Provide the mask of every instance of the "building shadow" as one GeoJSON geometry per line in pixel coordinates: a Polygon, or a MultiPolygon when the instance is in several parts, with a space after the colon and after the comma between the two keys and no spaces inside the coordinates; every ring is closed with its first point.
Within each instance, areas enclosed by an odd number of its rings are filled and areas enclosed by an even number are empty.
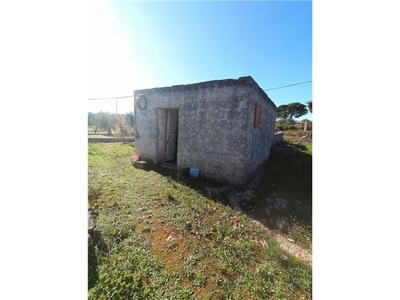
{"type": "Polygon", "coordinates": [[[201,170],[199,175],[197,178],[193,178],[190,174],[190,168],[186,168],[181,170],[177,170],[173,168],[173,163],[161,164],[157,164],[147,160],[145,164],[140,165],[139,169],[146,171],[152,171],[157,173],[171,181],[186,186],[195,191],[201,195],[207,198],[221,203],[228,204],[224,193],[220,193],[218,196],[208,191],[209,188],[217,188],[223,186],[230,185],[226,182],[218,182],[201,176],[201,170]]]}
{"type": "Polygon", "coordinates": [[[311,228],[312,224],[312,156],[304,151],[308,149],[301,145],[292,145],[298,149],[297,153],[292,156],[281,155],[272,152],[269,158],[260,171],[262,176],[255,186],[252,181],[242,186],[233,186],[225,182],[218,182],[202,177],[200,172],[199,178],[192,178],[189,174],[189,168],[180,171],[147,161],[142,169],[146,171],[153,171],[177,183],[182,184],[194,190],[203,196],[209,199],[237,209],[263,224],[267,229],[278,230],[284,233],[288,233],[291,227],[296,224],[311,228]]]}

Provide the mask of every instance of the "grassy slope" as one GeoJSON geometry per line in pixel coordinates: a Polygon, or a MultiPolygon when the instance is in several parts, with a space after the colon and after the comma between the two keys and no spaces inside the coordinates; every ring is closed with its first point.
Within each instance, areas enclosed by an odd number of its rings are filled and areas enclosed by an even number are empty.
{"type": "Polygon", "coordinates": [[[129,157],[134,154],[134,148],[126,144],[89,144],[89,203],[96,216],[96,225],[101,234],[97,237],[94,255],[89,260],[89,299],[311,299],[311,269],[281,249],[275,241],[270,238],[266,232],[252,222],[248,217],[233,210],[221,202],[209,199],[191,187],[191,182],[188,178],[135,169],[129,162],[129,157]]]}
{"type": "MultiPolygon", "coordinates": [[[[298,149],[296,156],[292,157],[287,157],[271,154],[265,166],[266,170],[266,175],[257,193],[257,206],[262,206],[262,202],[268,198],[272,199],[283,198],[287,200],[291,208],[288,212],[268,216],[264,223],[269,227],[278,230],[279,223],[285,223],[289,226],[280,231],[288,236],[287,237],[295,240],[297,244],[310,251],[312,250],[312,144],[310,140],[306,141],[301,141],[301,137],[306,134],[301,131],[289,131],[284,133],[284,143],[294,146],[298,149]]],[[[265,217],[260,209],[255,215],[261,218],[265,217]]]]}

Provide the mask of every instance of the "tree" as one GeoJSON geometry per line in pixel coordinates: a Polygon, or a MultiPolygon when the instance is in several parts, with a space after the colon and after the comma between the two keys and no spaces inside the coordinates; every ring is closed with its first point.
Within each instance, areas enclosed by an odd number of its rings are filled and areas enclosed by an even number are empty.
{"type": "Polygon", "coordinates": [[[93,113],[94,112],[89,112],[88,115],[88,126],[93,128],[92,129],[94,130],[94,134],[96,134],[98,129],[98,125],[97,114],[93,113]]]}
{"type": "Polygon", "coordinates": [[[288,105],[280,105],[277,109],[277,117],[281,119],[287,119],[289,114],[288,113],[288,105]]]}
{"type": "Polygon", "coordinates": [[[96,114],[92,112],[88,112],[88,125],[90,126],[95,125],[96,121],[96,114]]]}
{"type": "Polygon", "coordinates": [[[98,120],[98,127],[101,129],[107,130],[107,132],[110,136],[112,133],[112,128],[115,123],[115,116],[113,116],[108,112],[100,112],[98,115],[97,122],[98,120]]]}
{"type": "Polygon", "coordinates": [[[274,126],[280,130],[295,130],[295,126],[296,122],[293,119],[283,118],[280,120],[276,121],[276,125],[274,126]]]}
{"type": "Polygon", "coordinates": [[[312,113],[312,100],[311,100],[307,102],[306,101],[307,107],[309,112],[312,113]]]}
{"type": "Polygon", "coordinates": [[[133,112],[129,112],[125,114],[125,120],[129,126],[130,125],[133,129],[134,127],[134,114],[133,112]]]}
{"type": "Polygon", "coordinates": [[[289,119],[298,118],[306,114],[307,114],[307,109],[305,105],[298,102],[293,102],[295,103],[290,103],[286,105],[282,105],[277,108],[277,117],[283,119],[289,119]]]}

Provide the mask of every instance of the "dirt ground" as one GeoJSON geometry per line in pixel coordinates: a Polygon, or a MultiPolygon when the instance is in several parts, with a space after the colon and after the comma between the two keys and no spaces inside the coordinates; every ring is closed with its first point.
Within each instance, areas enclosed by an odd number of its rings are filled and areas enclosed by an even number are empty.
{"type": "Polygon", "coordinates": [[[305,262],[309,265],[311,266],[312,264],[312,254],[307,250],[294,243],[293,241],[285,237],[285,236],[274,231],[265,226],[261,221],[254,218],[253,217],[253,222],[259,225],[260,226],[270,234],[280,245],[283,249],[296,257],[296,258],[300,259],[305,262]]]}

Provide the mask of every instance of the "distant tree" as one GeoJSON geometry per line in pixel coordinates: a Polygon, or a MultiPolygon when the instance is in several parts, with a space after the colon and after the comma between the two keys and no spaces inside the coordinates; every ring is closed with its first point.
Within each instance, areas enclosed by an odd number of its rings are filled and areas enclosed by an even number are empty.
{"type": "Polygon", "coordinates": [[[277,118],[283,119],[287,119],[289,115],[288,110],[288,105],[280,105],[277,109],[277,118]]]}
{"type": "Polygon", "coordinates": [[[283,118],[277,121],[276,122],[275,127],[279,130],[295,130],[295,126],[296,122],[292,119],[288,118],[283,118]]]}
{"type": "Polygon", "coordinates": [[[307,102],[306,101],[307,107],[309,112],[312,113],[312,100],[311,100],[307,102]]]}
{"type": "Polygon", "coordinates": [[[298,118],[304,115],[308,112],[305,105],[298,102],[294,102],[296,103],[292,103],[288,104],[289,118],[298,118]]]}
{"type": "Polygon", "coordinates": [[[112,129],[115,119],[109,112],[100,112],[99,114],[98,112],[97,124],[99,129],[107,130],[107,132],[110,136],[112,133],[112,129]]]}
{"type": "Polygon", "coordinates": [[[96,119],[96,114],[92,112],[89,112],[88,115],[88,125],[91,126],[95,125],[96,119]]]}
{"type": "Polygon", "coordinates": [[[117,133],[120,137],[124,137],[125,133],[124,126],[123,121],[124,123],[124,119],[119,115],[117,115],[116,118],[116,123],[114,124],[113,125],[114,132],[118,132],[117,133]]]}
{"type": "Polygon", "coordinates": [[[125,114],[125,119],[128,125],[129,124],[133,129],[134,127],[134,114],[133,112],[129,112],[125,114]]]}
{"type": "Polygon", "coordinates": [[[283,119],[289,119],[298,118],[306,114],[307,114],[307,109],[305,105],[298,102],[293,102],[295,103],[290,103],[286,105],[282,105],[277,108],[277,117],[283,119]]]}
{"type": "Polygon", "coordinates": [[[98,129],[98,125],[97,114],[93,113],[94,112],[89,112],[88,115],[88,126],[93,128],[92,129],[94,130],[94,134],[96,134],[98,129]]]}
{"type": "Polygon", "coordinates": [[[127,123],[128,134],[132,135],[133,137],[134,133],[135,121],[134,113],[133,112],[129,112],[125,114],[125,120],[124,118],[126,125],[127,123]]]}

